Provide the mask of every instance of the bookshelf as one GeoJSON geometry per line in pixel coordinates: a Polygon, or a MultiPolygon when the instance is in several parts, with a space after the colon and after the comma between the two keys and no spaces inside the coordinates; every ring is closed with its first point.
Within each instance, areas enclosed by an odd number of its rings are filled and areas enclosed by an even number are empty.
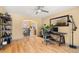
{"type": "Polygon", "coordinates": [[[12,21],[11,16],[7,13],[4,14],[0,13],[0,48],[1,48],[6,45],[9,44],[10,44],[12,37],[12,21]],[[4,43],[5,43],[5,44],[4,45],[4,43]]]}

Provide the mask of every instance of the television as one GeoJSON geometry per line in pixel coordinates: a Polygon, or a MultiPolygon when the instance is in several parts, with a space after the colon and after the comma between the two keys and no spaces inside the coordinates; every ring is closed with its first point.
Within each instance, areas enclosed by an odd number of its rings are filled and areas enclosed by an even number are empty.
{"type": "Polygon", "coordinates": [[[52,24],[56,26],[68,26],[69,25],[68,20],[69,22],[69,15],[67,15],[63,16],[57,17],[50,19],[50,26],[52,24]]]}

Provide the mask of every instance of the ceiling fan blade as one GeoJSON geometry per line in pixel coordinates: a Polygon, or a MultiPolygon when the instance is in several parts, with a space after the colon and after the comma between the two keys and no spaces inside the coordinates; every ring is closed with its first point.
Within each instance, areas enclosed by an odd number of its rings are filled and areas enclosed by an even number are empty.
{"type": "Polygon", "coordinates": [[[42,10],[40,11],[48,13],[48,11],[46,10],[42,10]]]}

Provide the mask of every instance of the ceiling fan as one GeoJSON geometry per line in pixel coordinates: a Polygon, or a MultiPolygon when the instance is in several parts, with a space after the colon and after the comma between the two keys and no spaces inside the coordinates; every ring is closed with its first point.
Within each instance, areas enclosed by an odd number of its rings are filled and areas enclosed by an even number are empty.
{"type": "Polygon", "coordinates": [[[41,12],[49,13],[48,12],[47,10],[44,10],[44,6],[37,6],[35,10],[36,10],[35,13],[36,15],[41,12]]]}

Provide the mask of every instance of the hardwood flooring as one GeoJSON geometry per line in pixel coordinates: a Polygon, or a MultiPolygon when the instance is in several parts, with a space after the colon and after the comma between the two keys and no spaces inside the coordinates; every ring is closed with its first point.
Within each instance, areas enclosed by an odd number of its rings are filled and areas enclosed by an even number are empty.
{"type": "Polygon", "coordinates": [[[29,37],[29,39],[27,38],[20,39],[12,41],[12,43],[8,45],[1,49],[0,50],[1,53],[73,53],[71,52],[76,53],[78,53],[79,52],[79,48],[75,49],[69,48],[68,46],[64,45],[58,46],[58,44],[48,44],[46,47],[45,43],[42,43],[43,40],[44,39],[36,36],[31,36],[33,37],[29,37]]]}

